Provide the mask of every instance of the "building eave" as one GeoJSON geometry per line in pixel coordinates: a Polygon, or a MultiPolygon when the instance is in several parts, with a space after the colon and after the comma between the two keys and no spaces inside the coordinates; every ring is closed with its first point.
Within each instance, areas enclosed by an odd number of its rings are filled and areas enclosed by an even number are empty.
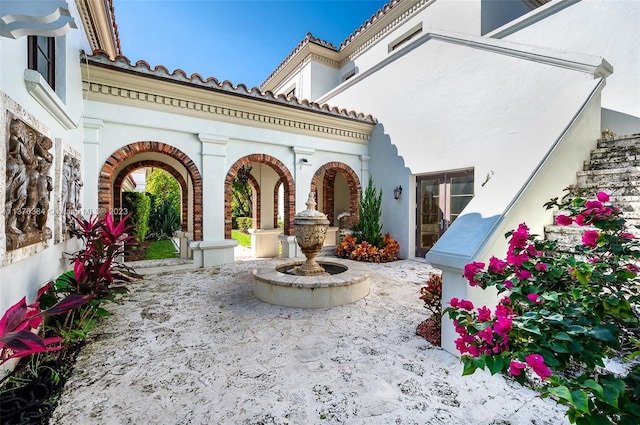
{"type": "Polygon", "coordinates": [[[76,3],[80,17],[83,23],[92,51],[103,51],[112,59],[121,54],[120,40],[115,21],[115,15],[113,7],[112,0],[76,0],[76,3]]]}
{"type": "Polygon", "coordinates": [[[283,95],[275,96],[271,92],[263,93],[255,88],[248,90],[244,85],[234,86],[228,81],[220,83],[214,78],[202,79],[197,73],[188,78],[182,70],[177,70],[170,74],[166,68],[158,66],[152,70],[146,62],[138,61],[134,66],[124,57],[120,56],[111,62],[103,52],[82,59],[87,61],[88,67],[82,67],[84,89],[88,99],[137,107],[239,124],[331,138],[360,143],[367,143],[376,123],[373,117],[304,100],[300,101],[283,95]]]}

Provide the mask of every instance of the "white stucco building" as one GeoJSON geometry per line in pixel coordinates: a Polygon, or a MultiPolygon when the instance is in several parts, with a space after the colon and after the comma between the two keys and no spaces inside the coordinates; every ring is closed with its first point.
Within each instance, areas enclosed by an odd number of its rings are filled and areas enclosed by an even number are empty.
{"type": "MultiPolygon", "coordinates": [[[[37,289],[69,267],[62,255],[76,248],[64,235],[64,214],[60,214],[66,157],[81,164],[81,197],[76,201],[85,212],[120,208],[120,191],[129,173],[144,167],[161,167],[175,176],[182,188],[183,254],[191,257],[193,268],[233,261],[230,184],[238,172],[248,172],[256,194],[255,239],[262,255],[277,255],[279,241],[288,255],[292,215],[303,208],[310,190],[318,194],[318,206],[337,228],[339,213],[346,212],[356,221],[359,193],[371,174],[375,185],[383,190],[383,229],[401,243],[400,258],[423,258],[444,271],[445,297],[474,297],[461,277],[464,264],[505,254],[504,233],[525,220],[536,234],[553,219],[541,205],[573,182],[604,128],[619,134],[640,133],[640,4],[622,0],[554,0],[548,3],[514,0],[392,0],[337,47],[307,34],[259,88],[235,87],[219,81],[130,60],[120,50],[114,12],[109,1],[2,1],[0,16],[2,139],[8,147],[15,119],[51,141],[51,213],[41,218],[40,239],[31,244],[12,233],[9,216],[0,222],[0,312],[25,296],[33,297],[37,289]],[[28,60],[37,37],[54,53],[55,83],[47,82],[47,69],[28,60]],[[284,217],[284,235],[278,239],[277,216],[284,217]],[[403,194],[396,200],[391,193],[401,186],[403,194]]],[[[0,171],[14,167],[9,147],[0,153],[0,171]]],[[[13,203],[8,176],[2,194],[5,206],[13,203]]]]}

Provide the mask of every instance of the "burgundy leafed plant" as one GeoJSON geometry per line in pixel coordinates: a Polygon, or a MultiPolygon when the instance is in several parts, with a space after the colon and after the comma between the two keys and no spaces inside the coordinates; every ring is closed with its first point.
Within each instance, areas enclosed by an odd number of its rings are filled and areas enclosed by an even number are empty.
{"type": "MultiPolygon", "coordinates": [[[[89,302],[91,297],[87,295],[70,295],[50,308],[41,312],[38,300],[27,306],[25,296],[6,311],[0,320],[0,365],[11,359],[23,357],[42,352],[61,350],[63,338],[57,337],[42,338],[34,332],[42,324],[43,317],[65,313],[75,309],[89,302]]],[[[38,299],[49,289],[49,284],[38,291],[38,299]]]]}

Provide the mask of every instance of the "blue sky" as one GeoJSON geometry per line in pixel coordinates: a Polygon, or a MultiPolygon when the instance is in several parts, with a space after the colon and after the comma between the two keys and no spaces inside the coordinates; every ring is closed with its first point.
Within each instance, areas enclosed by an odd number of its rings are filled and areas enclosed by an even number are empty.
{"type": "Polygon", "coordinates": [[[205,78],[213,76],[220,81],[229,80],[235,85],[243,83],[249,87],[259,86],[304,37],[308,32],[337,46],[390,0],[113,0],[123,54],[133,63],[142,58],[152,66],[165,65],[170,71],[179,68],[188,74],[199,73],[205,78]]]}

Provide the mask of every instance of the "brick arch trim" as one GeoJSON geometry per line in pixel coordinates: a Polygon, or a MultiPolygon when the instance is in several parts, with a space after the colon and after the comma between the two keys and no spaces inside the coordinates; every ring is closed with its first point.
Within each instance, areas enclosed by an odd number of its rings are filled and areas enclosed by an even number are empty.
{"type": "Polygon", "coordinates": [[[115,207],[114,204],[115,193],[111,188],[111,182],[120,175],[124,171],[117,168],[126,160],[142,153],[158,153],[172,158],[176,160],[184,166],[192,182],[193,188],[193,234],[194,240],[202,240],[202,222],[203,218],[202,203],[203,190],[202,185],[202,177],[194,161],[178,148],[161,142],[149,141],[141,141],[124,146],[113,152],[103,165],[100,171],[98,186],[98,206],[103,210],[109,210],[115,207]]]}
{"type": "MultiPolygon", "coordinates": [[[[277,173],[284,187],[284,233],[287,235],[293,235],[293,219],[295,211],[295,187],[293,178],[291,173],[283,163],[276,158],[266,154],[250,154],[239,159],[231,166],[225,178],[225,238],[230,239],[232,230],[231,215],[232,212],[231,203],[232,196],[231,191],[233,180],[237,174],[238,170],[243,166],[254,162],[268,165],[277,173]]],[[[260,215],[258,213],[258,221],[260,215]]]]}
{"type": "Polygon", "coordinates": [[[344,177],[348,185],[350,194],[349,203],[349,212],[351,215],[348,221],[351,226],[359,221],[359,205],[361,193],[361,184],[357,175],[353,169],[344,163],[334,161],[325,164],[318,168],[311,181],[310,191],[317,194],[317,187],[320,176],[325,175],[322,181],[323,193],[323,206],[324,212],[331,223],[333,223],[335,215],[334,206],[334,185],[336,173],[340,173],[344,177]]]}
{"type": "Polygon", "coordinates": [[[188,231],[188,222],[187,218],[188,210],[188,189],[187,184],[182,175],[172,167],[165,163],[155,160],[145,160],[133,163],[118,171],[117,177],[113,180],[113,190],[114,194],[113,199],[113,207],[117,212],[122,207],[121,203],[121,197],[116,195],[121,193],[122,185],[127,175],[136,170],[142,168],[159,168],[165,170],[175,178],[181,187],[181,231],[188,231]]]}

